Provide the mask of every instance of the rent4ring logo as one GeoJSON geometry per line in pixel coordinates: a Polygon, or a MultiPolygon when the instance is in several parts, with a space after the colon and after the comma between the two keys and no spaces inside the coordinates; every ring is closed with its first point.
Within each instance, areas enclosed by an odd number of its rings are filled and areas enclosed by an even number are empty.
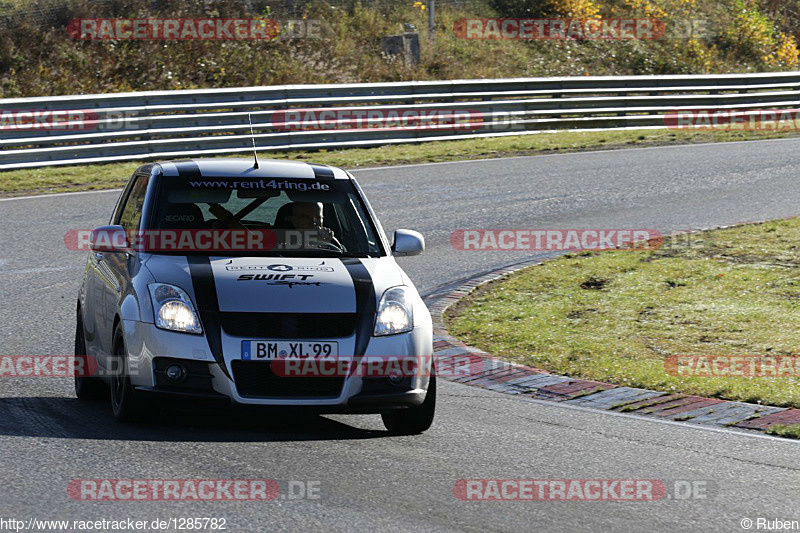
{"type": "Polygon", "coordinates": [[[657,230],[645,229],[551,229],[543,230],[521,229],[459,229],[452,233],[450,239],[453,248],[464,251],[552,251],[616,249],[647,250],[659,249],[663,241],[663,237],[657,230]]]}

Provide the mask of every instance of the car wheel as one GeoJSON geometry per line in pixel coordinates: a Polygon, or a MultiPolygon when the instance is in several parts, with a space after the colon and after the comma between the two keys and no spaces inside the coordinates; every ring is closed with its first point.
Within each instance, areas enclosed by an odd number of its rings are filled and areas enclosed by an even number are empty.
{"type": "MultiPolygon", "coordinates": [[[[103,383],[101,379],[95,376],[81,376],[75,371],[74,382],[75,392],[78,399],[89,401],[94,401],[103,399],[107,396],[108,392],[107,386],[103,383]]],[[[75,356],[84,358],[84,369],[88,368],[87,362],[85,358],[87,354],[84,329],[80,309],[77,314],[75,338],[75,348],[74,352],[75,356]]]]}
{"type": "Polygon", "coordinates": [[[420,406],[403,409],[393,410],[382,414],[382,420],[387,430],[391,433],[397,435],[413,435],[422,433],[431,427],[434,419],[436,399],[436,380],[435,376],[431,376],[426,397],[424,401],[420,406]]]}
{"type": "Polygon", "coordinates": [[[114,332],[112,347],[112,353],[115,359],[115,368],[112,374],[110,392],[113,415],[119,422],[143,422],[156,420],[160,413],[158,406],[142,397],[143,396],[135,391],[131,383],[128,368],[127,353],[121,328],[118,324],[114,332]]]}

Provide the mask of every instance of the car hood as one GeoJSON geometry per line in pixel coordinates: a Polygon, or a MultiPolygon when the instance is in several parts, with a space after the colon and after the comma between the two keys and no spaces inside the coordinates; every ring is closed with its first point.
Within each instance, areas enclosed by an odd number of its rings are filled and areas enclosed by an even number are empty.
{"type": "Polygon", "coordinates": [[[358,311],[356,292],[369,289],[376,303],[386,289],[404,284],[404,276],[392,257],[358,259],[354,258],[220,257],[152,255],[145,264],[158,282],[174,284],[184,289],[191,295],[196,306],[201,310],[231,312],[310,313],[352,313],[358,311]]]}

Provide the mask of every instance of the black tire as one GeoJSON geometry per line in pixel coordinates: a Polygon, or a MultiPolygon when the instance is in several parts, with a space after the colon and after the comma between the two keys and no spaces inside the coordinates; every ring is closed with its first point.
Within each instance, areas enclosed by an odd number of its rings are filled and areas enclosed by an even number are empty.
{"type": "Polygon", "coordinates": [[[436,400],[436,378],[432,375],[429,382],[428,391],[425,400],[420,406],[403,409],[398,409],[386,412],[382,414],[382,420],[387,430],[394,435],[414,435],[423,433],[431,427],[434,419],[436,400]]]}
{"type": "Polygon", "coordinates": [[[160,410],[156,404],[147,400],[134,390],[131,384],[128,368],[127,353],[121,328],[118,324],[114,331],[112,346],[112,355],[118,360],[114,362],[115,370],[111,378],[110,394],[112,411],[115,418],[121,422],[148,422],[156,420],[160,414],[160,410]]]}
{"type": "MultiPolygon", "coordinates": [[[[99,378],[95,376],[79,376],[76,371],[74,378],[74,386],[76,395],[79,400],[90,401],[104,400],[108,393],[108,389],[105,383],[99,378]]],[[[87,353],[83,323],[80,308],[77,313],[75,340],[75,348],[74,353],[76,357],[85,357],[87,353]]],[[[85,358],[83,368],[87,367],[85,358]]]]}

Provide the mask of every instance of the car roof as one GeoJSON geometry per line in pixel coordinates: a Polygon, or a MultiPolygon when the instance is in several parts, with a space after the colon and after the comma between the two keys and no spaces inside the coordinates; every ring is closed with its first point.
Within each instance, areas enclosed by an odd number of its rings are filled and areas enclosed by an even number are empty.
{"type": "Polygon", "coordinates": [[[197,159],[159,162],[155,164],[161,168],[161,174],[166,177],[198,177],[221,178],[229,177],[250,178],[288,178],[311,179],[349,179],[348,174],[340,168],[324,165],[303,162],[269,159],[258,159],[258,168],[254,168],[254,162],[252,158],[218,158],[214,159],[197,159]]]}

